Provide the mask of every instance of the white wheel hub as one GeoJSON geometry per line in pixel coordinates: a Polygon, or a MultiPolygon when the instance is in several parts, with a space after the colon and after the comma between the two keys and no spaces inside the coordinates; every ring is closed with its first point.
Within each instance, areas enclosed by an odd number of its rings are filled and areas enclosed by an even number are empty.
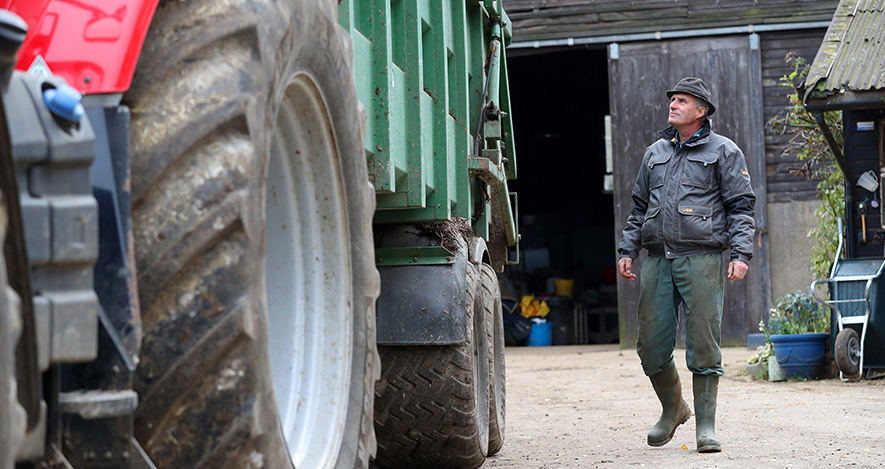
{"type": "Polygon", "coordinates": [[[275,394],[284,435],[294,467],[329,468],[334,464],[343,438],[350,383],[353,346],[351,262],[346,197],[335,138],[323,97],[311,76],[300,72],[292,78],[282,98],[272,141],[266,197],[266,285],[269,316],[269,347],[275,394]]]}

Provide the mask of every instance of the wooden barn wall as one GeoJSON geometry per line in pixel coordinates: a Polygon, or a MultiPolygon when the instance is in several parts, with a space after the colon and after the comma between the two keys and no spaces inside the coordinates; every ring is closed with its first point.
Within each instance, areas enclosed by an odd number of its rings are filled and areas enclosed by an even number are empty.
{"type": "Polygon", "coordinates": [[[669,1],[649,0],[504,0],[503,4],[512,22],[515,42],[603,36],[728,27],[733,26],[825,21],[831,21],[839,0],[736,0],[720,1],[698,0],[675,0],[669,1]]]}
{"type": "Polygon", "coordinates": [[[792,200],[808,200],[816,198],[816,183],[791,172],[800,167],[794,154],[783,154],[783,148],[791,136],[778,134],[769,123],[773,117],[782,114],[789,103],[788,96],[790,89],[781,85],[780,78],[791,72],[784,59],[787,54],[792,52],[806,59],[810,65],[825,35],[826,29],[766,33],[761,35],[763,106],[766,125],[765,138],[766,172],[768,195],[768,202],[788,202],[792,200]]]}

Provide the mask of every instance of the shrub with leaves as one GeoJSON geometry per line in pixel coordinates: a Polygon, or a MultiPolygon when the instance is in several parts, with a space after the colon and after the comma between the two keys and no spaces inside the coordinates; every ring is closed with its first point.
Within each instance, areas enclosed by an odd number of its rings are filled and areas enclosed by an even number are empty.
{"type": "MultiPolygon", "coordinates": [[[[838,167],[828,144],[813,115],[804,109],[796,87],[805,80],[808,65],[806,61],[792,52],[785,57],[785,61],[793,70],[779,80],[781,85],[790,89],[789,105],[784,113],[773,118],[769,123],[777,133],[793,135],[783,149],[784,154],[794,154],[800,164],[792,173],[818,181],[817,192],[822,203],[814,212],[819,221],[817,227],[810,230],[806,235],[815,241],[810,258],[810,267],[816,279],[827,278],[836,253],[838,238],[837,219],[844,219],[845,213],[844,176],[838,167]]],[[[823,113],[825,120],[838,146],[842,146],[843,139],[841,111],[823,113]]]]}
{"type": "Polygon", "coordinates": [[[804,333],[827,332],[830,324],[830,317],[829,310],[814,299],[809,291],[798,291],[786,295],[776,301],[775,305],[771,310],[770,317],[767,325],[760,320],[760,330],[765,336],[766,342],[770,342],[770,336],[780,334],[799,334],[804,333]]]}
{"type": "MultiPolygon", "coordinates": [[[[773,346],[770,342],[766,342],[766,343],[758,347],[756,353],[748,359],[748,365],[761,364],[761,370],[756,374],[751,375],[752,377],[767,380],[769,376],[768,371],[768,362],[775,354],[773,346]]],[[[749,371],[748,367],[747,371],[749,371]]]]}

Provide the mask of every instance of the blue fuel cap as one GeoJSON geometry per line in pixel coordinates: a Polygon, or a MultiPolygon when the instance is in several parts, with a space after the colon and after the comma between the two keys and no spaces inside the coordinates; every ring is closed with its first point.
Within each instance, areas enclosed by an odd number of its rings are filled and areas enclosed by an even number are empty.
{"type": "Polygon", "coordinates": [[[48,89],[43,92],[44,101],[47,107],[54,116],[73,122],[79,122],[85,113],[85,110],[81,103],[82,96],[77,90],[68,85],[62,85],[56,88],[52,88],[48,89]]]}

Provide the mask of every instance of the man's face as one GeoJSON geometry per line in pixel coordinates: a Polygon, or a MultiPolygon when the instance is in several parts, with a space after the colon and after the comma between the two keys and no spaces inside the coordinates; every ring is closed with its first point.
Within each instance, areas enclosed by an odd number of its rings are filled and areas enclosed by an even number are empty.
{"type": "Polygon", "coordinates": [[[697,100],[694,96],[684,93],[674,93],[670,99],[668,123],[677,128],[692,124],[706,113],[706,108],[697,109],[697,100]]]}

